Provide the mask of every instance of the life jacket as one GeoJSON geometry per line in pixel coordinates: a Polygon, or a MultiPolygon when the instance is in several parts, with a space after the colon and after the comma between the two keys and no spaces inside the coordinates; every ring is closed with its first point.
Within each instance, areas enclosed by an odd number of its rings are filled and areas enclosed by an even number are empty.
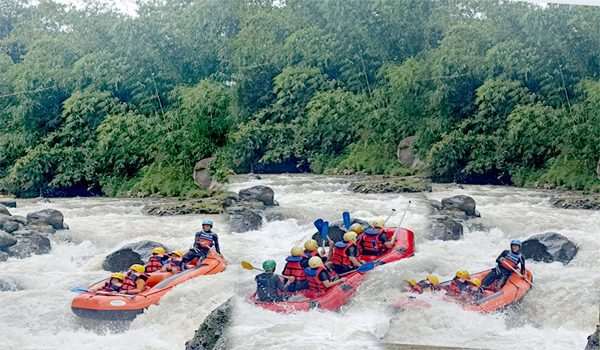
{"type": "Polygon", "coordinates": [[[335,265],[349,266],[353,266],[352,261],[351,263],[350,258],[348,255],[348,249],[356,245],[352,243],[348,244],[343,242],[336,242],[334,246],[332,255],[331,259],[331,263],[335,265]]]}
{"type": "Polygon", "coordinates": [[[152,255],[149,259],[147,264],[145,266],[145,271],[146,273],[150,273],[158,271],[160,271],[163,265],[162,262],[163,257],[156,255],[152,255]]]}
{"type": "Polygon", "coordinates": [[[459,282],[457,279],[453,279],[450,284],[448,288],[449,293],[453,295],[458,296],[462,294],[464,292],[468,290],[469,285],[470,285],[468,281],[463,282],[459,282]]]}
{"type": "Polygon", "coordinates": [[[304,258],[291,256],[290,256],[286,258],[286,264],[283,270],[282,274],[285,276],[290,276],[295,277],[295,282],[302,281],[306,280],[306,276],[304,270],[301,263],[304,258]]]}
{"type": "Polygon", "coordinates": [[[317,250],[313,251],[311,251],[305,250],[304,252],[304,256],[308,259],[312,258],[310,257],[318,256],[318,252],[317,250]]]}
{"type": "Polygon", "coordinates": [[[308,290],[318,295],[326,292],[327,288],[324,284],[319,278],[320,273],[325,270],[324,265],[316,269],[310,268],[305,268],[305,274],[307,278],[308,282],[308,290]]]}
{"type": "Polygon", "coordinates": [[[210,248],[213,247],[214,243],[214,238],[212,234],[207,232],[201,231],[195,234],[196,241],[199,237],[200,238],[200,242],[196,244],[198,244],[202,247],[206,248],[210,248]]]}
{"type": "MultiPolygon", "coordinates": [[[[516,254],[511,251],[509,251],[509,252],[502,262],[503,262],[509,265],[508,266],[512,267],[512,269],[516,269],[519,265],[521,263],[521,259],[522,255],[520,253],[516,254]]],[[[510,268],[507,269],[510,270],[510,268]]]]}
{"type": "Polygon", "coordinates": [[[177,273],[182,271],[182,261],[174,261],[170,259],[169,259],[165,266],[167,266],[167,271],[174,272],[172,273],[177,273]]]}
{"type": "Polygon", "coordinates": [[[410,285],[409,287],[411,292],[421,294],[423,293],[423,288],[418,284],[414,285],[410,285]]]}
{"type": "Polygon", "coordinates": [[[272,273],[261,273],[255,277],[257,285],[257,289],[256,294],[258,300],[268,302],[276,301],[280,295],[277,278],[280,278],[272,273]]]}
{"type": "Polygon", "coordinates": [[[110,281],[111,280],[107,281],[102,289],[103,291],[110,292],[117,292],[123,287],[116,286],[111,283],[110,281]]]}
{"type": "Polygon", "coordinates": [[[132,290],[137,288],[136,282],[139,277],[139,276],[134,273],[129,272],[126,276],[122,283],[121,290],[124,291],[132,290]]]}
{"type": "Polygon", "coordinates": [[[372,228],[367,228],[364,232],[359,239],[359,246],[361,249],[361,254],[372,255],[382,255],[387,249],[384,244],[380,239],[381,235],[385,235],[384,230],[379,230],[372,228]]]}

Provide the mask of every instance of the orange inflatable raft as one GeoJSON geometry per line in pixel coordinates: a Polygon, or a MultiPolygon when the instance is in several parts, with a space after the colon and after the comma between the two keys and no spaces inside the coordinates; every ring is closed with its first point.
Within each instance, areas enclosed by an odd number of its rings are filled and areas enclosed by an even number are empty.
{"type": "MultiPolygon", "coordinates": [[[[281,313],[290,313],[300,311],[306,311],[316,308],[333,311],[340,309],[355,293],[365,278],[365,274],[357,271],[345,275],[346,281],[330,288],[326,293],[318,296],[312,295],[311,291],[304,291],[291,296],[288,300],[281,302],[266,302],[258,301],[255,294],[248,296],[248,301],[262,308],[281,313]]],[[[386,253],[379,257],[367,256],[361,256],[360,259],[364,261],[377,261],[378,264],[385,264],[401,260],[413,256],[415,251],[414,238],[414,233],[408,229],[400,228],[398,231],[396,245],[386,253]]],[[[385,228],[386,235],[391,238],[396,228],[385,228]]]]}
{"type": "MultiPolygon", "coordinates": [[[[445,300],[458,303],[466,310],[487,313],[495,312],[504,308],[521,300],[527,293],[531,289],[533,278],[532,272],[526,269],[526,273],[523,277],[515,273],[511,275],[503,287],[498,290],[484,290],[483,294],[476,297],[468,298],[458,298],[446,295],[444,290],[448,287],[451,281],[446,281],[440,284],[442,290],[439,292],[445,300]]],[[[398,309],[407,310],[432,307],[426,299],[431,299],[431,295],[411,293],[409,297],[403,298],[397,301],[393,306],[398,309]]],[[[471,275],[471,278],[476,278],[483,280],[491,270],[487,270],[471,275]]]]}
{"type": "MultiPolygon", "coordinates": [[[[70,305],[72,310],[78,317],[108,320],[132,320],[139,314],[143,313],[145,309],[154,304],[158,304],[161,298],[174,287],[191,279],[206,275],[210,275],[219,273],[225,270],[226,264],[224,258],[212,251],[208,257],[204,260],[200,266],[175,274],[167,272],[157,272],[148,274],[147,287],[144,291],[136,295],[116,294],[111,294],[103,292],[85,292],[75,297],[70,305]]],[[[107,280],[105,279],[90,286],[89,291],[104,285],[107,280]]]]}

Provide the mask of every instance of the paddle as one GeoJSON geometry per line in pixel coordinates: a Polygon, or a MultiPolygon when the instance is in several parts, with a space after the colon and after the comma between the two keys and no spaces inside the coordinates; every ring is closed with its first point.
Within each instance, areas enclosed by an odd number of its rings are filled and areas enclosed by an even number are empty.
{"type": "Polygon", "coordinates": [[[513,267],[506,264],[507,265],[503,265],[503,267],[507,268],[517,275],[518,276],[525,281],[532,287],[534,287],[534,284],[530,281],[524,276],[514,268],[513,267]]]}
{"type": "Polygon", "coordinates": [[[253,266],[253,264],[248,261],[241,261],[241,267],[246,270],[256,270],[265,272],[263,271],[265,270],[253,266]]]}
{"type": "Polygon", "coordinates": [[[329,222],[325,221],[324,221],[320,231],[322,242],[323,240],[323,245],[326,240],[328,240],[329,236],[328,237],[329,231],[329,222]]]}
{"type": "Polygon", "coordinates": [[[80,287],[76,287],[69,290],[72,292],[77,293],[92,293],[94,292],[86,288],[80,287]]]}
{"type": "Polygon", "coordinates": [[[320,218],[316,220],[315,219],[314,223],[313,223],[316,228],[319,232],[321,232],[323,225],[324,222],[322,218],[321,220],[320,218]]]}
{"type": "Polygon", "coordinates": [[[351,219],[350,214],[348,211],[344,211],[342,214],[343,224],[346,230],[349,230],[351,226],[351,219]]]}

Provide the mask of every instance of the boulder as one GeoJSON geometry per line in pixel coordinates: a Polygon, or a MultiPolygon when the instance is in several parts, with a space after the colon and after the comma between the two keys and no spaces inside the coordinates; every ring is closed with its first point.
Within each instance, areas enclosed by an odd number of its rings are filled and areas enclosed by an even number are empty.
{"type": "Polygon", "coordinates": [[[206,158],[199,161],[196,164],[193,171],[193,178],[195,182],[200,188],[207,189],[211,186],[212,182],[212,178],[210,172],[210,166],[213,161],[216,158],[212,157],[210,158],[206,158]]]}
{"type": "Polygon", "coordinates": [[[600,325],[598,325],[594,334],[590,335],[587,339],[588,341],[585,350],[600,350],[600,325]]]}
{"type": "Polygon", "coordinates": [[[264,186],[256,186],[239,191],[238,196],[241,201],[257,201],[262,202],[266,206],[272,206],[276,205],[274,198],[274,191],[270,187],[264,186]]]}
{"type": "Polygon", "coordinates": [[[3,230],[9,233],[11,233],[19,229],[22,225],[19,220],[19,218],[15,216],[11,216],[0,214],[0,230],[3,230]]]}
{"type": "Polygon", "coordinates": [[[399,178],[371,179],[352,182],[349,187],[349,190],[356,193],[401,193],[432,192],[431,185],[426,180],[416,177],[397,177],[399,178]]]}
{"type": "Polygon", "coordinates": [[[145,214],[155,216],[168,216],[197,214],[221,214],[223,211],[223,204],[221,199],[209,197],[210,198],[206,198],[182,201],[156,203],[147,205],[142,209],[145,214]]]}
{"type": "Polygon", "coordinates": [[[464,212],[465,215],[469,217],[478,217],[480,216],[476,209],[476,202],[472,197],[464,195],[458,195],[451,197],[442,199],[441,203],[442,205],[442,209],[449,210],[456,210],[464,212]]]}
{"type": "Polygon", "coordinates": [[[19,286],[17,282],[12,279],[0,279],[0,292],[15,291],[22,290],[22,287],[19,286]]]}
{"type": "Polygon", "coordinates": [[[229,219],[229,223],[231,231],[239,233],[255,230],[259,229],[262,224],[262,216],[254,210],[241,206],[235,206],[225,209],[229,219]]]}
{"type": "Polygon", "coordinates": [[[227,192],[224,194],[223,203],[223,207],[227,208],[235,205],[240,201],[240,199],[237,193],[231,192],[227,192]]]}
{"type": "Polygon", "coordinates": [[[51,248],[51,243],[49,239],[43,235],[34,231],[24,230],[20,230],[13,233],[17,239],[17,243],[4,250],[11,256],[19,258],[26,258],[33,255],[46,254],[50,252],[51,248]]]}
{"type": "Polygon", "coordinates": [[[113,252],[106,257],[102,265],[103,269],[112,272],[125,271],[133,264],[142,264],[150,258],[152,249],[158,247],[162,247],[168,250],[163,244],[153,241],[145,240],[143,241],[128,244],[113,252]]]}
{"type": "Polygon", "coordinates": [[[49,225],[58,230],[66,228],[64,224],[64,218],[63,214],[59,211],[54,209],[44,209],[39,211],[27,214],[27,225],[49,225]]]}
{"type": "Polygon", "coordinates": [[[596,210],[600,210],[600,196],[596,195],[565,195],[563,196],[555,197],[550,200],[552,206],[556,208],[563,209],[575,209],[596,210]]]}
{"type": "Polygon", "coordinates": [[[550,263],[550,262],[559,261],[567,265],[576,255],[578,251],[578,247],[566,237],[559,233],[552,232],[548,232],[532,236],[523,242],[522,253],[525,258],[550,263]]]}
{"type": "Polygon", "coordinates": [[[15,208],[17,207],[16,202],[16,200],[12,199],[1,198],[0,201],[0,205],[2,205],[9,208],[15,208]]]}
{"type": "Polygon", "coordinates": [[[0,215],[12,216],[11,215],[11,214],[6,206],[5,206],[1,204],[0,205],[0,215]]]}
{"type": "Polygon", "coordinates": [[[0,250],[4,250],[9,247],[14,245],[17,243],[17,239],[12,235],[4,231],[0,231],[0,250]]]}
{"type": "Polygon", "coordinates": [[[416,139],[416,136],[409,136],[400,141],[397,148],[397,157],[399,162],[404,166],[409,168],[417,166],[421,163],[415,153],[413,149],[413,145],[416,139]]]}
{"type": "Polygon", "coordinates": [[[463,236],[464,230],[462,224],[454,219],[450,217],[443,215],[436,215],[431,217],[432,220],[431,225],[431,229],[428,238],[432,240],[441,240],[445,241],[450,240],[460,240],[463,236]]]}
{"type": "Polygon", "coordinates": [[[192,339],[185,344],[187,350],[224,350],[228,349],[226,338],[226,332],[230,325],[232,320],[233,308],[231,298],[229,300],[211,312],[196,331],[192,339]]]}
{"type": "Polygon", "coordinates": [[[54,227],[50,225],[30,225],[32,226],[28,226],[28,228],[37,232],[45,234],[52,234],[56,233],[56,229],[54,229],[54,227]]]}

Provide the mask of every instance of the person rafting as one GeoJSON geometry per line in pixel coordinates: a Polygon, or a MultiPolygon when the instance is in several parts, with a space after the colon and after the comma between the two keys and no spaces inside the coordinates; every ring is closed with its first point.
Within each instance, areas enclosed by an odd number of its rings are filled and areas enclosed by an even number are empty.
{"type": "Polygon", "coordinates": [[[197,267],[208,255],[211,249],[214,247],[218,254],[221,254],[218,239],[218,235],[212,231],[213,221],[207,219],[202,222],[202,231],[197,232],[195,235],[195,239],[193,247],[183,256],[184,267],[185,266],[194,261],[197,267]]]}
{"type": "Polygon", "coordinates": [[[510,244],[510,250],[505,250],[500,254],[496,260],[497,266],[488,273],[482,282],[481,289],[488,289],[495,282],[497,283],[498,289],[502,287],[513,272],[515,270],[520,267],[521,274],[525,274],[526,271],[525,266],[525,259],[521,253],[522,243],[520,240],[512,240],[510,244]]]}
{"type": "Polygon", "coordinates": [[[327,265],[331,267],[337,274],[342,274],[353,270],[361,266],[361,263],[358,259],[358,248],[356,243],[357,235],[354,231],[349,231],[343,234],[343,242],[336,242],[330,251],[327,265]]]}
{"type": "Polygon", "coordinates": [[[290,253],[291,255],[286,258],[286,263],[282,272],[282,276],[289,281],[288,288],[288,292],[295,292],[306,289],[308,288],[308,284],[304,270],[303,261],[305,259],[304,255],[304,251],[302,247],[293,247],[290,253]]]}
{"type": "Polygon", "coordinates": [[[470,275],[468,271],[464,270],[460,270],[456,272],[455,276],[448,286],[447,290],[447,294],[451,296],[460,297],[463,293],[467,292],[468,289],[471,285],[469,281],[470,279],[470,275]]]}
{"type": "Polygon", "coordinates": [[[309,267],[305,269],[305,273],[307,277],[308,283],[308,290],[314,294],[319,295],[324,293],[330,288],[338,284],[342,283],[347,280],[344,278],[335,279],[332,275],[331,271],[326,267],[320,257],[315,256],[309,259],[309,267]]]}
{"type": "Polygon", "coordinates": [[[184,254],[182,251],[178,250],[169,253],[169,258],[163,266],[161,270],[161,271],[166,272],[178,273],[182,271],[184,269],[183,262],[182,258],[184,254]]]}
{"type": "Polygon", "coordinates": [[[146,281],[148,277],[145,273],[145,267],[140,264],[131,265],[128,271],[125,275],[122,285],[119,291],[120,293],[129,294],[137,294],[141,292],[145,289],[146,285],[146,281]]]}
{"type": "Polygon", "coordinates": [[[325,262],[328,258],[319,252],[318,245],[317,241],[313,239],[308,239],[304,244],[304,258],[302,263],[304,268],[308,267],[308,261],[311,257],[315,256],[319,256],[325,262]]]}
{"type": "Polygon", "coordinates": [[[111,293],[115,293],[119,292],[122,286],[124,278],[125,278],[125,274],[121,272],[116,272],[112,274],[111,275],[108,281],[106,281],[104,285],[103,285],[99,288],[92,290],[95,291],[106,292],[111,293]]]}
{"type": "Polygon", "coordinates": [[[407,281],[409,286],[409,291],[416,293],[421,294],[428,290],[431,292],[439,291],[440,289],[439,285],[440,281],[438,277],[434,275],[428,274],[425,279],[418,282],[413,279],[407,281]]]}
{"type": "Polygon", "coordinates": [[[371,227],[367,228],[360,236],[358,240],[358,245],[361,255],[370,256],[380,256],[390,249],[392,249],[395,244],[396,237],[395,236],[390,240],[383,229],[385,223],[383,219],[379,218],[371,222],[371,227]]]}
{"type": "Polygon", "coordinates": [[[256,296],[259,301],[266,302],[279,302],[287,299],[284,293],[288,287],[291,281],[284,282],[284,278],[276,274],[275,275],[276,263],[274,260],[265,260],[262,265],[264,272],[256,276],[255,279],[257,285],[256,296]]]}
{"type": "Polygon", "coordinates": [[[200,234],[209,235],[211,234],[214,247],[217,253],[221,255],[221,253],[218,236],[215,232],[212,231],[214,225],[213,221],[209,219],[205,219],[202,223],[202,230],[196,233],[196,237],[200,234]]]}
{"type": "Polygon", "coordinates": [[[156,272],[161,270],[164,264],[169,258],[166,254],[166,251],[164,247],[156,247],[152,250],[152,254],[145,266],[145,273],[151,273],[156,272]]]}

